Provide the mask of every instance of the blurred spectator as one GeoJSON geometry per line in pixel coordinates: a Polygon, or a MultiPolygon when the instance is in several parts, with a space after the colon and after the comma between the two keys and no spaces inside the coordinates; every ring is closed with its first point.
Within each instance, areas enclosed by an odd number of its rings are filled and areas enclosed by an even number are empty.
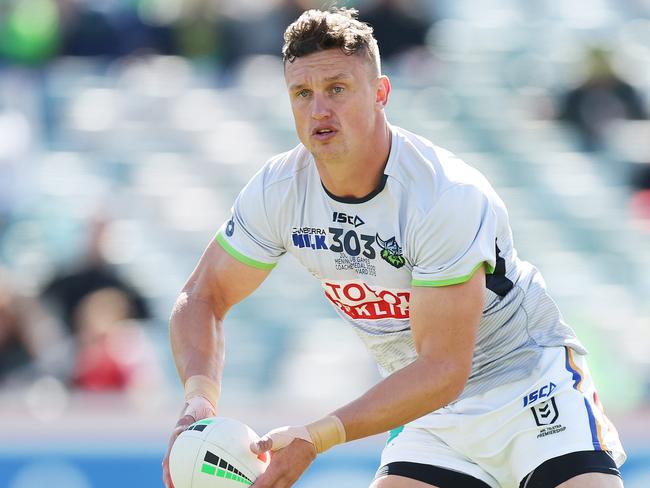
{"type": "Polygon", "coordinates": [[[218,3],[207,0],[193,0],[184,2],[174,22],[173,29],[174,46],[177,53],[186,57],[196,59],[217,60],[221,58],[223,50],[224,25],[218,3]]]}
{"type": "Polygon", "coordinates": [[[45,301],[60,318],[71,333],[77,333],[75,316],[78,312],[78,308],[85,298],[92,293],[104,289],[114,289],[123,293],[128,303],[126,318],[145,320],[151,317],[146,299],[131,284],[121,277],[111,265],[105,260],[102,250],[102,243],[108,223],[104,220],[97,220],[91,224],[88,248],[86,254],[76,269],[68,270],[60,270],[44,288],[42,294],[45,301]]]}
{"type": "Polygon", "coordinates": [[[633,187],[638,189],[645,190],[650,190],[650,154],[647,162],[641,163],[636,164],[632,176],[632,183],[633,187]]]}
{"type": "Polygon", "coordinates": [[[134,0],[133,6],[122,4],[109,19],[119,33],[120,49],[120,55],[141,54],[152,54],[169,55],[178,53],[174,42],[172,25],[175,18],[154,18],[146,15],[145,6],[151,6],[163,4],[175,4],[169,0],[134,0]]]}
{"type": "Polygon", "coordinates": [[[587,76],[578,86],[568,91],[561,101],[558,115],[560,119],[573,125],[578,132],[583,148],[590,151],[602,149],[605,141],[606,131],[612,122],[623,119],[643,119],[647,117],[643,101],[633,86],[626,82],[615,73],[608,52],[599,48],[591,48],[587,54],[587,76]]]}
{"type": "Polygon", "coordinates": [[[149,307],[145,299],[129,282],[122,278],[104,257],[102,250],[109,221],[97,217],[90,226],[88,249],[84,258],[75,270],[59,272],[44,288],[42,295],[52,310],[59,314],[76,348],[70,378],[72,387],[90,391],[120,391],[144,384],[149,386],[160,385],[162,376],[154,350],[139,320],[150,319],[149,307]]]}
{"type": "Polygon", "coordinates": [[[0,1],[0,59],[4,58],[11,62],[30,64],[39,64],[49,59],[58,53],[61,35],[59,23],[59,13],[55,0],[15,0],[10,2],[0,1]]]}
{"type": "Polygon", "coordinates": [[[61,15],[61,24],[63,31],[63,44],[60,54],[70,56],[98,56],[115,57],[120,54],[120,39],[121,33],[113,26],[105,12],[93,9],[91,4],[75,0],[59,0],[59,7],[61,15]]]}
{"type": "Polygon", "coordinates": [[[410,50],[425,46],[428,33],[433,24],[434,20],[424,15],[422,9],[414,8],[413,1],[399,0],[376,0],[373,4],[361,9],[359,17],[362,21],[369,23],[374,29],[375,36],[378,42],[382,59],[391,62],[394,58],[404,54],[410,50]]]}
{"type": "MultiPolygon", "coordinates": [[[[4,87],[0,82],[0,239],[5,227],[12,219],[12,215],[31,189],[29,176],[31,167],[25,164],[29,157],[34,138],[34,127],[26,115],[18,109],[3,110],[3,100],[13,95],[13,102],[18,104],[21,99],[29,99],[29,95],[25,95],[33,86],[22,78],[15,77],[14,84],[7,83],[4,87]],[[20,87],[21,93],[16,87],[20,87]]],[[[9,76],[5,76],[4,80],[0,81],[6,81],[9,76]]]]}
{"type": "Polygon", "coordinates": [[[13,280],[6,271],[0,269],[0,384],[14,377],[23,377],[27,369],[42,360],[62,341],[63,335],[55,322],[45,312],[36,300],[18,292],[12,284],[13,280]]]}
{"type": "Polygon", "coordinates": [[[630,208],[634,223],[638,229],[646,233],[650,234],[650,189],[644,189],[638,191],[633,194],[630,200],[630,208]]]}
{"type": "Polygon", "coordinates": [[[146,12],[136,8],[137,4],[143,4],[144,0],[137,0],[134,5],[108,4],[78,0],[58,0],[62,37],[61,55],[72,56],[100,56],[110,59],[131,54],[145,53],[170,54],[174,51],[170,26],[163,23],[155,23],[151,17],[147,17],[146,12]]]}
{"type": "Polygon", "coordinates": [[[650,236],[650,153],[648,159],[649,160],[633,164],[632,179],[633,192],[630,201],[630,209],[633,221],[638,229],[650,236]]]}
{"type": "Polygon", "coordinates": [[[110,391],[123,390],[142,385],[160,385],[161,372],[152,347],[144,331],[136,322],[129,320],[131,314],[129,297],[122,291],[112,288],[104,288],[89,294],[82,299],[75,312],[74,317],[75,328],[78,332],[77,337],[78,351],[72,379],[74,387],[89,391],[110,391]]]}
{"type": "Polygon", "coordinates": [[[227,10],[223,25],[224,31],[224,47],[222,60],[225,68],[235,67],[244,57],[262,54],[280,56],[283,44],[283,35],[287,25],[294,21],[303,11],[320,6],[316,0],[277,0],[270,2],[257,4],[255,10],[250,12],[239,10],[227,10]]]}

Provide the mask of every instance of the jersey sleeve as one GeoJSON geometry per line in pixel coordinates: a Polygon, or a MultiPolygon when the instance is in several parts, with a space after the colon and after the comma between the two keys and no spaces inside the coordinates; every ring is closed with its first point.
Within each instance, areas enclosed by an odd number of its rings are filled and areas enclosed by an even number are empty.
{"type": "Polygon", "coordinates": [[[277,236],[268,217],[272,213],[267,210],[263,181],[263,171],[254,176],[239,194],[234,203],[231,216],[221,227],[217,233],[216,240],[232,257],[245,264],[260,269],[272,269],[280,258],[286,251],[282,242],[277,236]]]}
{"type": "Polygon", "coordinates": [[[458,284],[469,280],[480,266],[484,265],[488,274],[493,273],[496,260],[497,215],[488,197],[481,189],[471,185],[458,185],[447,190],[414,230],[412,258],[413,262],[412,285],[437,287],[458,284]]]}

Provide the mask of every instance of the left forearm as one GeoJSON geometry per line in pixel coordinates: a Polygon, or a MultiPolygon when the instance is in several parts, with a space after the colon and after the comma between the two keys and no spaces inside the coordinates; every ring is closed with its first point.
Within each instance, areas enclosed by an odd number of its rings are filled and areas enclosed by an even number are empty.
{"type": "Polygon", "coordinates": [[[416,361],[381,381],[358,399],[333,412],[342,422],[345,428],[347,441],[356,439],[384,432],[409,422],[446,405],[458,397],[470,372],[451,362],[438,362],[420,356],[416,361]]]}

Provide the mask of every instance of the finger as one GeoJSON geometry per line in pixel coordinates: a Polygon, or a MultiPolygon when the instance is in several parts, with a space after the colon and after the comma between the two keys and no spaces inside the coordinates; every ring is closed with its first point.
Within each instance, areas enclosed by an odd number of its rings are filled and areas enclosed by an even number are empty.
{"type": "Polygon", "coordinates": [[[178,425],[173,428],[170,438],[170,442],[169,445],[171,446],[175,440],[180,434],[181,433],[187,429],[188,425],[178,425]]]}
{"type": "Polygon", "coordinates": [[[251,443],[250,448],[253,453],[259,455],[268,451],[272,450],[273,446],[273,441],[270,437],[266,436],[253,443],[251,443]]]}
{"type": "Polygon", "coordinates": [[[169,467],[169,454],[170,450],[168,449],[163,459],[162,466],[162,476],[164,484],[166,488],[173,488],[173,483],[171,479],[171,475],[169,467]]]}
{"type": "Polygon", "coordinates": [[[162,464],[163,472],[163,481],[166,488],[174,488],[173,481],[172,483],[169,467],[169,458],[172,446],[179,435],[189,427],[196,420],[190,415],[185,415],[179,419],[172,432],[162,464]]]}
{"type": "Polygon", "coordinates": [[[166,456],[163,461],[163,482],[166,488],[174,488],[174,486],[171,478],[171,474],[169,468],[169,460],[168,456],[166,456]]]}
{"type": "Polygon", "coordinates": [[[175,430],[180,427],[182,427],[181,431],[184,430],[192,424],[198,420],[192,415],[188,414],[185,415],[179,419],[175,427],[175,430]]]}
{"type": "Polygon", "coordinates": [[[176,425],[172,431],[165,456],[168,458],[172,447],[175,441],[181,433],[185,431],[192,423],[185,423],[181,424],[179,420],[179,424],[176,425]]]}
{"type": "Polygon", "coordinates": [[[170,473],[166,470],[164,470],[163,473],[163,478],[164,486],[167,488],[173,488],[173,482],[172,484],[170,473]]]}

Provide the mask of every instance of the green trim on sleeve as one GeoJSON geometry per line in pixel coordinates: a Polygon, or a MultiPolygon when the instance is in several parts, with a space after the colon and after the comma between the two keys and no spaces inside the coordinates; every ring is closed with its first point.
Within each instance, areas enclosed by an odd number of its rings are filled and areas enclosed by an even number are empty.
{"type": "Polygon", "coordinates": [[[240,262],[247,265],[258,269],[265,270],[269,270],[273,269],[276,265],[276,263],[266,263],[254,260],[237,251],[233,246],[232,247],[222,235],[218,233],[216,237],[217,242],[234,258],[240,262]]]}
{"type": "Polygon", "coordinates": [[[464,276],[442,280],[435,281],[425,280],[413,279],[411,283],[412,286],[439,287],[454,285],[463,283],[469,281],[475,273],[479,268],[480,266],[485,265],[486,269],[486,274],[492,274],[494,271],[494,267],[490,266],[487,262],[481,262],[473,268],[471,272],[464,276]]]}

